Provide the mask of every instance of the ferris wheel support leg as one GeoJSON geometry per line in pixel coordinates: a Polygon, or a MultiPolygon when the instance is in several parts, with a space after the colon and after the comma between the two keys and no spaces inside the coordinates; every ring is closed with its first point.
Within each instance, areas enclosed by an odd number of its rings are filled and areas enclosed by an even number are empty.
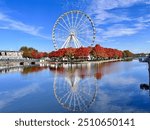
{"type": "Polygon", "coordinates": [[[76,37],[72,37],[73,40],[76,48],[80,47],[79,46],[78,43],[75,38],[76,37]]]}
{"type": "Polygon", "coordinates": [[[78,45],[78,47],[81,47],[82,45],[79,40],[75,37],[74,38],[75,40],[78,45]]]}
{"type": "Polygon", "coordinates": [[[66,48],[69,47],[71,46],[69,45],[72,39],[72,36],[69,36],[69,40],[66,45],[66,48]]]}
{"type": "Polygon", "coordinates": [[[61,48],[66,48],[68,43],[70,40],[70,35],[66,40],[61,48]]]}

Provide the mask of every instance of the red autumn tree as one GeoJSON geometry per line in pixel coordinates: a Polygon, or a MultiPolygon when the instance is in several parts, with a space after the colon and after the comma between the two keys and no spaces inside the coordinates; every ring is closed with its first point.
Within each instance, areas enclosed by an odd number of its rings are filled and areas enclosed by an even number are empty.
{"type": "Polygon", "coordinates": [[[74,48],[66,48],[65,55],[68,59],[70,59],[74,58],[75,53],[76,49],[74,48]]]}
{"type": "Polygon", "coordinates": [[[90,48],[84,47],[79,47],[81,48],[77,48],[75,52],[75,58],[77,58],[88,59],[88,57],[90,54],[90,48]]]}
{"type": "Polygon", "coordinates": [[[106,58],[107,56],[107,55],[104,48],[97,44],[93,49],[91,52],[91,55],[97,59],[100,58],[106,58]]]}

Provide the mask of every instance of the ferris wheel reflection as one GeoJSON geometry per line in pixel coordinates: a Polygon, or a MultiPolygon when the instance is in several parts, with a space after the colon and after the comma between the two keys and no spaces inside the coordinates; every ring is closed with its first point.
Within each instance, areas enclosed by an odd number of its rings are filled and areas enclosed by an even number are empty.
{"type": "Polygon", "coordinates": [[[55,72],[54,85],[54,94],[58,102],[65,108],[71,111],[78,112],[82,112],[87,110],[92,104],[95,100],[97,92],[97,85],[96,80],[93,75],[93,77],[88,77],[82,78],[80,74],[80,70],[78,69],[74,69],[76,70],[71,69],[66,72],[65,75],[61,76],[57,73],[57,71],[55,72]]]}

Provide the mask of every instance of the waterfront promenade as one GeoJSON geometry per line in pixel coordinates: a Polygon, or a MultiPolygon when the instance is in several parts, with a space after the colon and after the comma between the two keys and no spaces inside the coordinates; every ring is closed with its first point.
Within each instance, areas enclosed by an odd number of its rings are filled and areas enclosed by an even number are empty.
{"type": "Polygon", "coordinates": [[[39,63],[40,61],[36,59],[30,59],[23,58],[19,59],[0,59],[0,69],[10,68],[17,67],[27,66],[34,65],[39,65],[39,63]]]}
{"type": "Polygon", "coordinates": [[[46,60],[28,59],[18,59],[4,60],[0,60],[0,70],[3,70],[9,68],[15,68],[27,66],[49,66],[53,68],[57,68],[56,69],[60,66],[64,64],[72,65],[75,64],[80,64],[95,63],[102,63],[113,62],[122,61],[125,59],[120,58],[122,59],[111,59],[107,60],[91,61],[82,61],[78,62],[80,61],[76,62],[75,61],[73,62],[68,62],[58,61],[60,62],[56,61],[46,60]]]}

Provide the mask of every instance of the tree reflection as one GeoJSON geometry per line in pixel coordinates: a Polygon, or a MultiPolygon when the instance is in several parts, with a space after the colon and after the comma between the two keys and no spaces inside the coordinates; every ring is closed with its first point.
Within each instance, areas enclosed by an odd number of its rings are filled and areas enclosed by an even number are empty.
{"type": "Polygon", "coordinates": [[[48,68],[47,66],[27,66],[29,67],[24,67],[22,72],[20,73],[23,74],[27,74],[41,71],[48,68]]]}

